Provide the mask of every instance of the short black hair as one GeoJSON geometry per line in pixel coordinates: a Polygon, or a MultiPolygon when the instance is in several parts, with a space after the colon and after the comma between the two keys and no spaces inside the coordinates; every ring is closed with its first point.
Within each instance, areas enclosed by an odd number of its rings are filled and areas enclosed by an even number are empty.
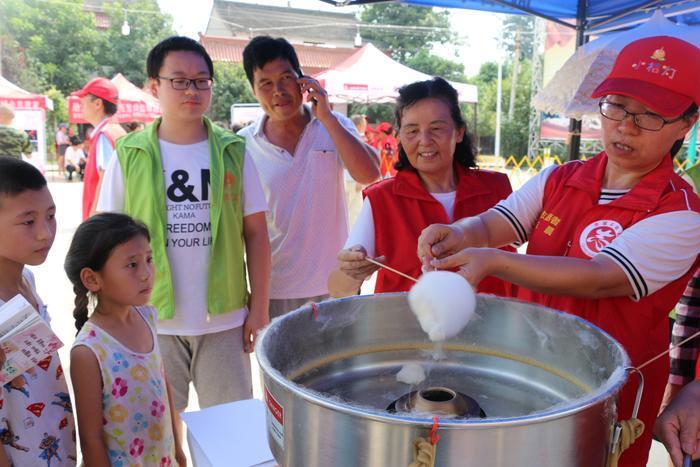
{"type": "Polygon", "coordinates": [[[0,156],[0,197],[11,196],[16,196],[28,190],[38,191],[47,186],[47,181],[38,169],[32,165],[15,157],[4,156],[0,156]]]}
{"type": "MultiPolygon", "coordinates": [[[[693,101],[691,104],[684,112],[681,116],[682,119],[689,120],[698,113],[698,105],[693,101]]],[[[682,147],[684,142],[685,137],[680,139],[676,140],[669,151],[671,158],[675,157],[682,147]]]]}
{"type": "MultiPolygon", "coordinates": [[[[403,111],[423,99],[434,98],[442,101],[448,106],[453,121],[456,127],[465,131],[462,141],[456,143],[454,154],[454,161],[466,168],[476,167],[476,158],[471,138],[468,132],[466,123],[461,113],[456,89],[441,77],[435,77],[430,80],[416,82],[402,86],[398,91],[399,95],[396,102],[395,118],[399,129],[401,128],[403,111]]],[[[394,166],[396,170],[413,169],[403,148],[399,141],[398,160],[394,166]]]]}
{"type": "Polygon", "coordinates": [[[214,79],[214,69],[212,60],[204,47],[198,42],[190,38],[182,36],[172,36],[165,39],[152,48],[147,57],[147,74],[149,78],[157,79],[165,59],[168,53],[176,51],[187,51],[195,53],[201,56],[205,61],[210,74],[210,78],[214,79]]]}
{"type": "Polygon", "coordinates": [[[253,78],[255,69],[262,69],[269,62],[278,59],[286,59],[292,66],[295,72],[301,77],[303,73],[300,66],[298,57],[294,48],[285,38],[273,38],[269,36],[255,36],[245,47],[243,53],[243,64],[245,72],[251,86],[253,86],[253,78]]]}
{"type": "Polygon", "coordinates": [[[110,117],[116,114],[118,109],[117,104],[113,103],[102,98],[91,94],[90,95],[93,99],[98,99],[102,101],[103,107],[103,108],[105,115],[110,117]]]}

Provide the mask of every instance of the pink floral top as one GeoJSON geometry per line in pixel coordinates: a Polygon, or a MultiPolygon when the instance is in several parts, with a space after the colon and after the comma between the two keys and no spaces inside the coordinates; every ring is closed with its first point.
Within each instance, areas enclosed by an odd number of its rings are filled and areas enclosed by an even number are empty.
{"type": "Polygon", "coordinates": [[[126,347],[101,328],[89,321],[83,326],[72,347],[82,345],[91,349],[96,356],[101,369],[103,392],[103,434],[112,467],[156,466],[161,467],[176,465],[174,438],[165,379],[164,366],[158,346],[155,325],[157,313],[153,307],[134,307],[149,325],[153,337],[154,347],[149,353],[134,352],[126,347]]]}

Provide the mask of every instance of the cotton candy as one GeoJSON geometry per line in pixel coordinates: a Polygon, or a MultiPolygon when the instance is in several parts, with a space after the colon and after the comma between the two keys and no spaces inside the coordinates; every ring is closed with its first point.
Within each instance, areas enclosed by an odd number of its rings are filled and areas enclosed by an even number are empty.
{"type": "Polygon", "coordinates": [[[424,381],[426,376],[422,366],[416,363],[406,363],[396,375],[396,381],[411,385],[416,385],[424,381]]]}
{"type": "Polygon", "coordinates": [[[408,297],[409,306],[417,318],[421,327],[427,334],[431,341],[442,341],[454,337],[467,325],[474,313],[476,305],[476,299],[474,291],[468,281],[457,273],[446,271],[431,271],[422,275],[418,281],[409,292],[408,297]]]}

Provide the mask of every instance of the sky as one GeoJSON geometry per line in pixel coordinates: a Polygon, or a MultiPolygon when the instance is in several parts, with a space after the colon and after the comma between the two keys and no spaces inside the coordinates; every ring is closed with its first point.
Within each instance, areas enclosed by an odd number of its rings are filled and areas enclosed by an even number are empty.
{"type": "MultiPolygon", "coordinates": [[[[464,45],[458,46],[448,44],[438,47],[433,51],[439,55],[463,63],[468,77],[477,73],[481,64],[487,61],[496,61],[500,52],[496,35],[499,30],[503,16],[498,14],[468,10],[452,9],[450,13],[452,27],[463,39],[464,45]]],[[[162,10],[172,15],[174,19],[174,27],[177,32],[198,39],[198,32],[205,32],[213,0],[198,0],[194,9],[192,0],[157,0],[162,10]]],[[[357,11],[352,7],[344,7],[340,8],[315,0],[236,0],[243,2],[279,6],[289,5],[296,8],[320,9],[329,11],[350,12],[357,11]]]]}

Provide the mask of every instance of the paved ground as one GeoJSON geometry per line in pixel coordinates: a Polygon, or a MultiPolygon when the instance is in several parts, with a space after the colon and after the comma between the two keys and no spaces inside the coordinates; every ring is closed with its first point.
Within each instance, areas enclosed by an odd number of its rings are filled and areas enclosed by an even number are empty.
{"type": "MultiPolygon", "coordinates": [[[[39,293],[48,306],[52,319],[52,327],[66,345],[59,352],[67,375],[69,375],[69,349],[75,335],[74,321],[72,315],[74,297],[71,286],[63,270],[63,262],[74,231],[81,219],[81,207],[82,183],[76,182],[51,181],[49,186],[57,206],[57,222],[58,226],[56,240],[45,264],[34,269],[39,293]]],[[[647,467],[667,467],[667,458],[663,446],[655,442],[652,452],[651,458],[647,467]]],[[[257,369],[254,375],[254,393],[259,399],[261,394],[257,369]]],[[[190,404],[187,410],[197,410],[197,402],[195,397],[191,397],[190,404]]]]}

